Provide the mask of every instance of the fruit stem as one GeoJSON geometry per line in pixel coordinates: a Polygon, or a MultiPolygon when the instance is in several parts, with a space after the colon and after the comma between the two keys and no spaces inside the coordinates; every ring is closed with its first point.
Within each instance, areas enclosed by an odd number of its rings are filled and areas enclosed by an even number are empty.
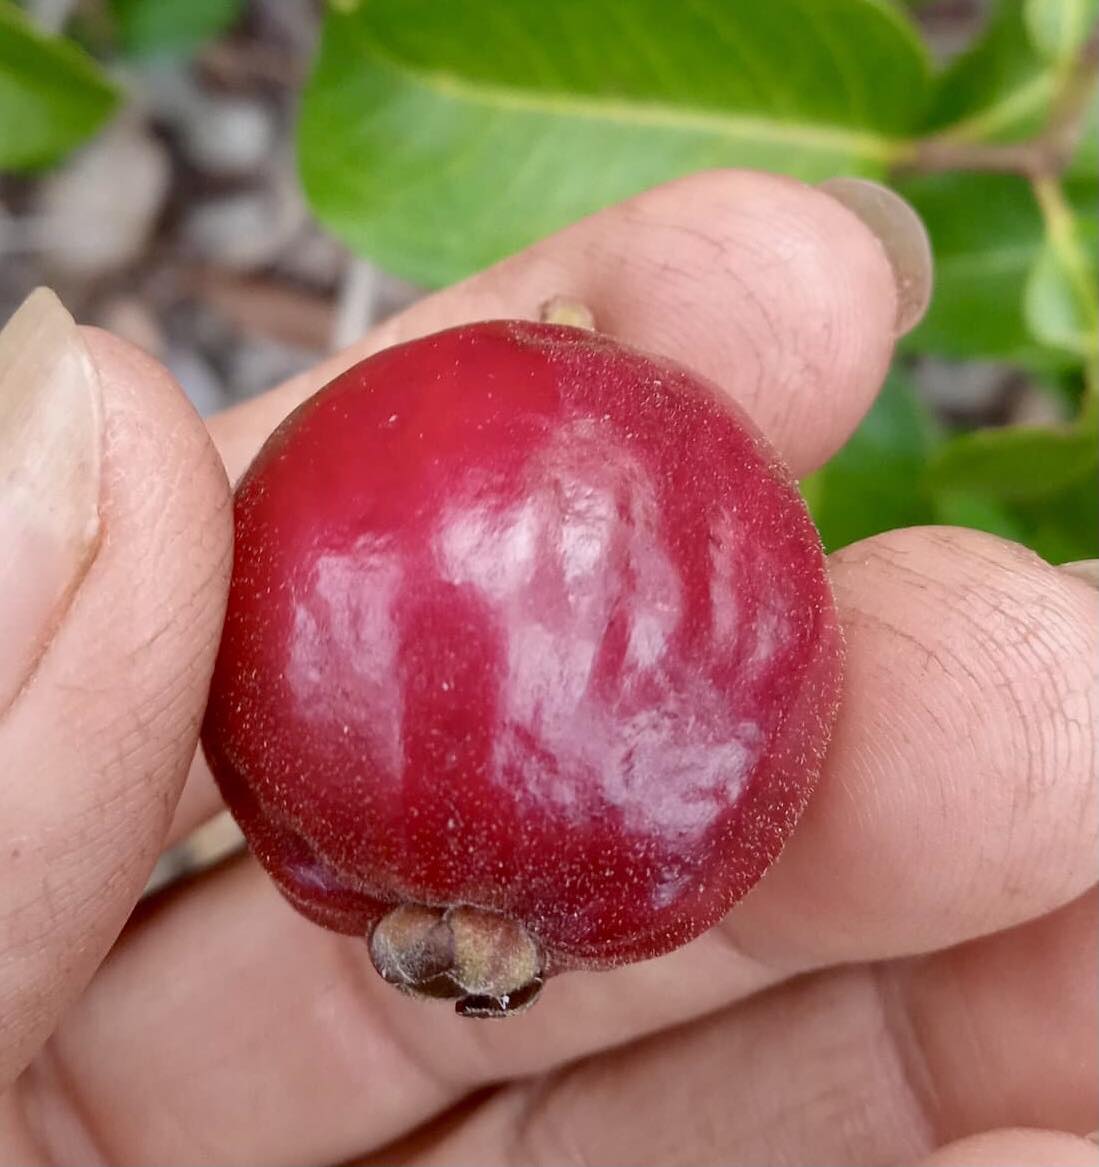
{"type": "Polygon", "coordinates": [[[556,294],[540,306],[539,319],[542,323],[565,325],[592,331],[596,329],[592,310],[580,300],[556,294]]]}
{"type": "Polygon", "coordinates": [[[538,948],[523,925],[501,914],[463,905],[441,908],[418,904],[402,904],[390,911],[376,925],[370,939],[370,955],[380,976],[400,990],[416,997],[456,1000],[455,1009],[462,1017],[503,1017],[517,1014],[535,1002],[544,982],[538,948]]]}

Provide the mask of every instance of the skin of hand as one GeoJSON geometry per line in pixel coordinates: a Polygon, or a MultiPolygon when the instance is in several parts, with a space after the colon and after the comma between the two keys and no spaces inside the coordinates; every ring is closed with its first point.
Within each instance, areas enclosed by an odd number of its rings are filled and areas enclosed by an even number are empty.
{"type": "Polygon", "coordinates": [[[944,527],[891,531],[833,554],[829,565],[849,647],[844,701],[822,784],[780,861],[724,922],[684,949],[653,962],[554,980],[537,1009],[504,1023],[473,1023],[395,994],[372,973],[365,943],[315,929],[287,906],[246,856],[133,908],[161,848],[216,814],[220,803],[194,747],[225,605],[232,541],[229,484],[287,411],[353,361],[390,344],[462,321],[533,314],[554,293],[589,304],[602,331],[685,363],[732,391],[800,476],[813,471],[843,444],[873,401],[901,332],[923,311],[931,275],[925,240],[909,209],[877,188],[847,181],[817,189],[769,175],[723,170],[663,186],[582,222],[388,322],[324,365],[203,425],[162,367],[114,337],[75,325],[51,292],[38,291],[0,334],[0,838],[0,1166],[69,1163],[293,1164],[742,1163],[1097,1165],[1099,1148],[1083,1136],[1098,1127],[1096,672],[1099,600],[1094,583],[988,534],[944,527]]]}

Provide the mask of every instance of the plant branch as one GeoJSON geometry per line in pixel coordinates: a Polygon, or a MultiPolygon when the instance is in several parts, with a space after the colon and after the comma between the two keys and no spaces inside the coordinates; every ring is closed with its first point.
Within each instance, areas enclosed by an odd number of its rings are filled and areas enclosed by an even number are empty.
{"type": "MultiPolygon", "coordinates": [[[[1081,314],[1087,334],[1091,342],[1085,355],[1085,372],[1089,399],[1099,399],[1099,300],[1077,225],[1075,214],[1065,198],[1061,184],[1055,177],[1044,176],[1032,180],[1033,191],[1044,220],[1047,239],[1057,255],[1081,314]]],[[[1092,408],[1097,403],[1091,400],[1092,408]]]]}
{"type": "Polygon", "coordinates": [[[1045,128],[1034,138],[1020,143],[994,144],[969,141],[947,132],[917,142],[902,168],[907,172],[925,174],[956,170],[1016,174],[1035,181],[1060,175],[1068,167],[1079,141],[1088,104],[1094,95],[1099,74],[1099,38],[1092,38],[1082,49],[1053,104],[1045,128]]]}

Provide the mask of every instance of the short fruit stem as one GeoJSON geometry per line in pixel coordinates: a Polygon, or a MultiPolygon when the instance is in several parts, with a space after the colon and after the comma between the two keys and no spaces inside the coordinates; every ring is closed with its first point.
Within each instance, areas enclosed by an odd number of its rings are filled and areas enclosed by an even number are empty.
{"type": "Polygon", "coordinates": [[[500,914],[467,906],[438,908],[406,903],[395,908],[379,921],[370,938],[370,953],[376,969],[384,979],[402,991],[420,997],[455,1000],[459,1015],[477,1017],[505,1017],[522,1011],[536,1001],[543,984],[540,957],[534,941],[520,923],[500,914]]]}
{"type": "Polygon", "coordinates": [[[595,330],[594,316],[590,308],[580,300],[561,295],[557,295],[544,302],[540,307],[539,320],[543,323],[566,325],[591,331],[595,330]]]}

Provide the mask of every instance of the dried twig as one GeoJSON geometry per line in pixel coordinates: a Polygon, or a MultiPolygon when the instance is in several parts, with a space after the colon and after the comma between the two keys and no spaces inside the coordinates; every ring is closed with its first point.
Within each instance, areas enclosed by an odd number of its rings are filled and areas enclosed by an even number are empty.
{"type": "Polygon", "coordinates": [[[217,267],[193,268],[181,276],[181,282],[203,300],[215,308],[243,332],[269,337],[285,344],[327,353],[335,315],[331,299],[264,276],[236,276],[217,267]]]}

